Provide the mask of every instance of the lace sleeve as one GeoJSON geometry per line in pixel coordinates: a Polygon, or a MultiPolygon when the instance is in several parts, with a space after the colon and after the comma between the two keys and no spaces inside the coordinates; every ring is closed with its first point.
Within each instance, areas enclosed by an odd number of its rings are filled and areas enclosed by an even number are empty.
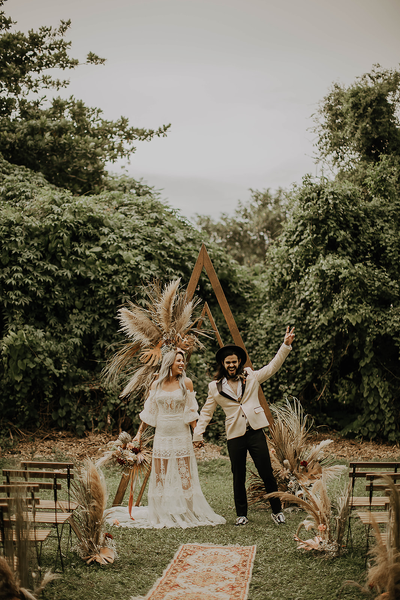
{"type": "Polygon", "coordinates": [[[155,398],[155,390],[151,390],[149,395],[145,402],[143,411],[139,415],[140,419],[147,424],[153,427],[156,427],[157,418],[158,414],[158,407],[155,398]]]}
{"type": "Polygon", "coordinates": [[[196,399],[196,392],[187,391],[186,402],[183,418],[185,424],[188,424],[199,419],[198,409],[198,405],[196,399]]]}

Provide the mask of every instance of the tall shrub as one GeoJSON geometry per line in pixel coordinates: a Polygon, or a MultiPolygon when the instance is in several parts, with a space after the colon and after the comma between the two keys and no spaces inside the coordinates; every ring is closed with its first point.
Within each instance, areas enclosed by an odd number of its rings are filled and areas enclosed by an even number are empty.
{"type": "MultiPolygon", "coordinates": [[[[43,177],[22,167],[15,167],[2,160],[0,164],[0,234],[1,246],[0,299],[1,305],[0,328],[1,357],[0,370],[0,403],[2,424],[12,421],[18,427],[37,426],[45,423],[73,429],[79,433],[88,428],[104,426],[107,419],[137,414],[139,398],[123,405],[118,398],[118,390],[105,389],[99,376],[108,353],[115,350],[120,337],[116,316],[117,308],[131,297],[140,295],[140,286],[153,278],[158,278],[165,282],[178,276],[187,284],[202,241],[201,234],[176,212],[161,202],[148,190],[148,194],[139,196],[134,192],[110,191],[94,196],[73,197],[70,192],[50,186],[43,177]]],[[[208,248],[230,302],[234,298],[241,328],[245,323],[251,285],[242,269],[232,260],[227,260],[221,250],[208,248]]],[[[199,295],[215,307],[215,299],[208,281],[202,278],[198,291],[199,295]]]]}
{"type": "Polygon", "coordinates": [[[264,360],[272,354],[282,328],[288,324],[296,326],[296,340],[294,350],[282,369],[268,384],[268,393],[277,398],[287,392],[298,396],[307,411],[316,416],[319,422],[370,438],[383,438],[393,441],[400,439],[400,366],[399,359],[400,337],[400,228],[399,167],[395,159],[382,157],[380,161],[363,168],[362,185],[343,180],[334,181],[305,179],[302,186],[294,193],[292,213],[284,232],[268,255],[264,277],[264,308],[253,324],[251,337],[254,348],[258,347],[264,360]]]}

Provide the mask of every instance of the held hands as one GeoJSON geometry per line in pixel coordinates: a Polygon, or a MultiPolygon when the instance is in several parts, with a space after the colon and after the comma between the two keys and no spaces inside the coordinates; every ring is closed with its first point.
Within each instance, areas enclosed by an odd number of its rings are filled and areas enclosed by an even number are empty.
{"type": "Polygon", "coordinates": [[[200,448],[204,447],[204,441],[194,441],[193,443],[193,447],[196,448],[200,448]]]}
{"type": "Polygon", "coordinates": [[[295,336],[294,332],[295,328],[296,327],[292,327],[291,331],[288,325],[284,339],[284,344],[287,344],[285,345],[290,346],[294,340],[295,336]]]}

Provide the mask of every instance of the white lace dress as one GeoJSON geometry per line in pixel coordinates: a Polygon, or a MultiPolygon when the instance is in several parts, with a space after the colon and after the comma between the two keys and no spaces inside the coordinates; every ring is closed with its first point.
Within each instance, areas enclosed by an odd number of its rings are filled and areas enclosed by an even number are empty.
{"type": "Polygon", "coordinates": [[[225,524],[225,519],[214,512],[204,497],[200,486],[196,460],[194,455],[189,423],[199,418],[195,392],[188,392],[185,400],[181,389],[170,392],[162,390],[151,391],[140,415],[141,420],[156,428],[153,446],[152,468],[149,483],[147,507],[133,507],[131,520],[126,507],[115,507],[106,511],[107,522],[112,525],[116,518],[121,526],[147,528],[178,527],[186,528],[207,525],[225,524]]]}

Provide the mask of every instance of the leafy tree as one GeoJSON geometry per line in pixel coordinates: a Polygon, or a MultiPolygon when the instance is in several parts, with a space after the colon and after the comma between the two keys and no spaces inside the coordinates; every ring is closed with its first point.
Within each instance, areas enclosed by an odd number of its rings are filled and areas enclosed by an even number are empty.
{"type": "Polygon", "coordinates": [[[265,307],[253,324],[249,339],[261,362],[270,357],[278,340],[280,329],[288,324],[296,326],[297,338],[294,352],[279,373],[265,387],[273,400],[287,393],[296,395],[320,423],[371,439],[384,438],[393,441],[400,441],[400,373],[399,360],[400,338],[400,139],[399,112],[400,72],[376,67],[371,72],[358,78],[352,86],[346,87],[335,84],[320,105],[316,118],[317,146],[320,159],[334,165],[337,174],[333,180],[305,178],[302,185],[293,192],[286,225],[276,244],[270,246],[263,278],[265,307]]]}
{"type": "Polygon", "coordinates": [[[390,157],[381,157],[381,161],[373,162],[364,171],[363,186],[344,180],[314,180],[307,176],[292,198],[291,215],[277,243],[270,248],[264,276],[264,308],[254,321],[249,339],[260,364],[271,357],[276,348],[282,328],[288,324],[296,326],[296,340],[294,350],[284,367],[267,385],[267,394],[275,400],[287,393],[298,396],[306,408],[320,423],[370,438],[385,438],[391,441],[400,440],[400,280],[399,271],[400,249],[400,191],[398,166],[390,157]]]}
{"type": "Polygon", "coordinates": [[[331,91],[323,100],[315,117],[317,138],[317,147],[320,159],[326,159],[339,168],[353,166],[361,161],[376,162],[383,156],[388,155],[400,157],[400,124],[399,120],[400,98],[400,74],[399,70],[383,69],[377,64],[371,72],[358,77],[354,84],[347,87],[337,83],[333,84],[331,91]]]}
{"type": "MultiPolygon", "coordinates": [[[[59,90],[68,86],[69,80],[56,78],[49,74],[50,69],[72,70],[79,66],[79,61],[69,55],[71,43],[64,38],[70,26],[70,21],[61,21],[59,28],[40,27],[38,31],[30,30],[28,34],[12,30],[14,22],[1,11],[0,16],[0,151],[9,162],[42,172],[50,182],[70,190],[76,194],[102,191],[107,176],[105,164],[129,156],[134,152],[136,141],[150,140],[155,136],[165,136],[170,125],[165,125],[156,130],[141,129],[130,126],[127,118],[123,117],[113,122],[103,118],[101,109],[87,107],[83,102],[72,97],[65,99],[58,97],[48,100],[45,94],[46,90],[59,90]]],[[[101,65],[106,61],[91,52],[87,56],[85,64],[101,65]]],[[[0,6],[4,6],[4,0],[0,0],[0,6]]]]}
{"type": "Polygon", "coordinates": [[[263,191],[251,190],[251,199],[244,205],[240,200],[232,218],[227,214],[223,213],[218,221],[213,220],[210,216],[197,215],[196,221],[197,225],[203,232],[208,234],[211,240],[217,243],[227,251],[239,264],[250,266],[264,262],[268,246],[281,232],[286,216],[285,212],[286,206],[285,192],[279,188],[274,194],[268,189],[263,191]]]}
{"type": "MultiPolygon", "coordinates": [[[[153,278],[158,278],[165,282],[178,276],[187,284],[202,242],[201,235],[184,219],[163,203],[147,187],[138,185],[139,196],[126,177],[119,184],[115,177],[107,184],[115,189],[93,196],[77,197],[48,183],[42,175],[0,160],[0,307],[0,411],[3,426],[10,421],[19,427],[34,427],[44,424],[73,429],[79,433],[89,428],[105,426],[111,420],[137,417],[142,398],[132,398],[129,403],[119,401],[118,390],[104,387],[100,375],[106,357],[113,352],[121,339],[116,318],[117,308],[128,299],[141,294],[141,286],[153,278]]],[[[244,329],[253,286],[247,273],[217,247],[208,247],[229,302],[234,299],[240,327],[244,329]]],[[[222,334],[227,335],[215,308],[216,301],[208,280],[202,277],[198,291],[199,296],[210,303],[222,334]]],[[[201,398],[205,394],[204,359],[200,356],[190,364],[201,398]]],[[[215,423],[215,436],[220,435],[224,423],[215,423]]]]}

